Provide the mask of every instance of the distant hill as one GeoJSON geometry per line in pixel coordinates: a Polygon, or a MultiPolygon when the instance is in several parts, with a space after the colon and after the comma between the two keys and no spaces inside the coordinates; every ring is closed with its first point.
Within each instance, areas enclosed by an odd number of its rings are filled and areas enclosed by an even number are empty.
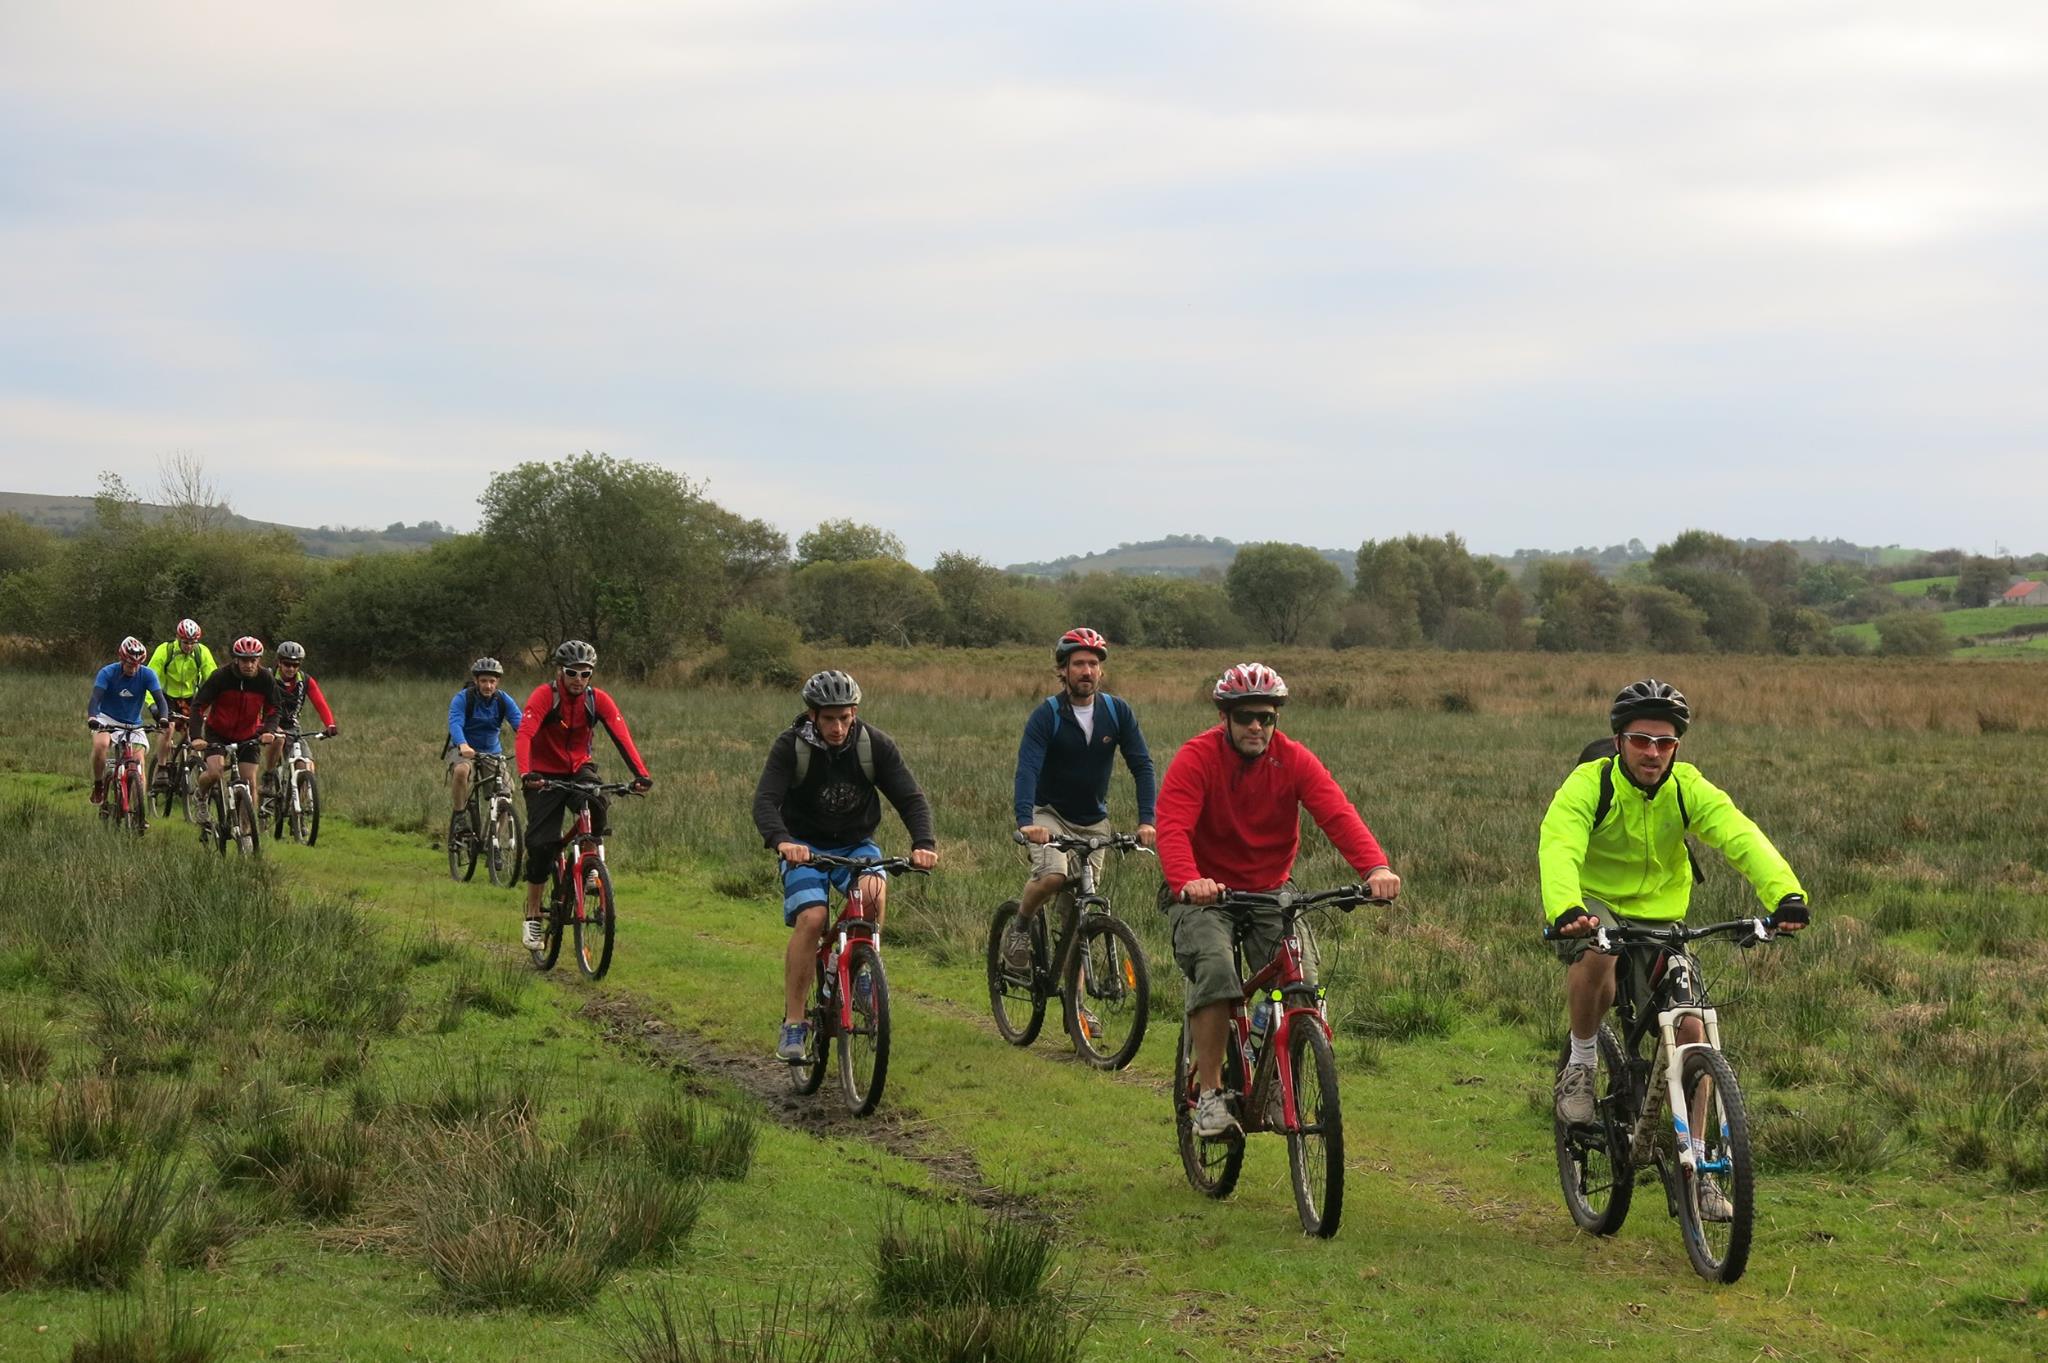
{"type": "MultiPolygon", "coordinates": [[[[409,526],[398,522],[381,530],[328,527],[308,528],[254,520],[229,512],[228,524],[240,530],[283,530],[297,538],[311,557],[342,558],[361,554],[419,550],[455,534],[432,520],[409,526]]],[[[77,535],[94,520],[94,498],[0,492],[0,515],[12,513],[61,536],[77,535]]],[[[141,502],[137,512],[151,521],[165,514],[165,507],[141,502]]]]}
{"type": "MultiPolygon", "coordinates": [[[[1119,544],[1115,549],[1035,563],[1010,564],[1006,571],[1028,576],[1053,577],[1099,573],[1195,578],[1225,573],[1236,556],[1238,544],[1222,537],[1211,538],[1197,535],[1173,535],[1157,541],[1119,544]]],[[[1315,551],[1339,568],[1348,582],[1354,574],[1356,550],[1323,549],[1315,551]]]]}

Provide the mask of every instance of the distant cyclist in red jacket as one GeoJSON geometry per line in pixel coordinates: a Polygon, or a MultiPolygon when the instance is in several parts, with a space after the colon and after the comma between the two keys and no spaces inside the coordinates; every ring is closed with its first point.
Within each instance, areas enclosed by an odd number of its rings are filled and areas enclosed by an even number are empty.
{"type": "MultiPolygon", "coordinates": [[[[191,714],[195,724],[194,748],[206,752],[206,765],[197,785],[202,799],[221,778],[225,763],[231,754],[242,780],[255,790],[261,745],[273,737],[282,697],[273,674],[261,666],[264,644],[255,636],[243,636],[233,641],[230,665],[215,670],[192,696],[191,714]]],[[[211,831],[210,817],[202,814],[201,831],[211,831]]]]}
{"type": "MultiPolygon", "coordinates": [[[[591,643],[569,639],[556,648],[557,679],[536,689],[526,702],[516,738],[516,760],[527,794],[527,890],[522,943],[531,951],[544,947],[542,894],[562,842],[565,808],[584,799],[570,791],[537,789],[547,779],[596,781],[599,773],[591,757],[595,728],[602,726],[634,773],[633,788],[645,792],[653,783],[619,709],[608,694],[591,683],[598,655],[591,643]]],[[[600,796],[590,799],[594,833],[601,839],[608,831],[608,801],[600,796]]]]}
{"type": "MultiPolygon", "coordinates": [[[[304,668],[307,653],[300,643],[285,640],[276,648],[277,680],[281,699],[278,726],[280,730],[299,729],[299,712],[308,701],[322,719],[324,735],[330,738],[338,734],[338,726],[333,713],[316,680],[304,668]]],[[[286,742],[284,735],[280,732],[264,745],[263,780],[267,793],[273,793],[286,742]]],[[[309,767],[315,766],[309,756],[307,763],[309,767]]]]}
{"type": "MultiPolygon", "coordinates": [[[[1214,904],[1230,890],[1269,893],[1287,885],[1299,847],[1299,810],[1305,807],[1375,896],[1392,899],[1401,885],[1380,846],[1331,775],[1309,749],[1277,732],[1277,717],[1288,690],[1278,673],[1260,663],[1244,663],[1226,670],[1212,691],[1222,722],[1185,743],[1173,757],[1158,797],[1158,851],[1170,907],[1174,955],[1186,980],[1186,1002],[1200,1092],[1193,1125],[1202,1137],[1222,1136],[1235,1125],[1221,1094],[1221,1064],[1231,1002],[1243,996],[1232,953],[1232,919],[1214,904]]],[[[1280,909],[1252,910],[1245,941],[1245,957],[1255,970],[1279,947],[1280,909]]]]}

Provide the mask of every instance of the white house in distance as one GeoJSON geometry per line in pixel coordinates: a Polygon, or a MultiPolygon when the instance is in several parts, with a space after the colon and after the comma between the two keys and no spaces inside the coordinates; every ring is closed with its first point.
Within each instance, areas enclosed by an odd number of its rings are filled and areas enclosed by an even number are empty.
{"type": "Polygon", "coordinates": [[[1996,600],[1995,604],[2006,606],[2029,605],[2048,605],[2048,586],[2039,580],[2025,579],[2017,582],[2009,588],[1996,600]]]}

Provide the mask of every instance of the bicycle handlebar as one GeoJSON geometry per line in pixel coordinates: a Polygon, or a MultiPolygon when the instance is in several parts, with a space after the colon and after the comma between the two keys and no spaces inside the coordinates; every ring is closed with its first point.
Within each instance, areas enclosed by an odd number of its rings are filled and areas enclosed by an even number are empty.
{"type": "MultiPolygon", "coordinates": [[[[1599,950],[1606,952],[1611,944],[1649,943],[1676,947],[1716,935],[1739,935],[1746,939],[1737,943],[1742,946],[1775,939],[1781,935],[1764,915],[1720,921],[1695,928],[1681,923],[1654,926],[1634,923],[1602,924],[1591,933],[1575,935],[1592,938],[1599,950]]],[[[1543,931],[1544,940],[1565,941],[1573,940],[1575,936],[1557,931],[1554,925],[1547,925],[1543,931]]]]}
{"type": "Polygon", "coordinates": [[[643,791],[636,790],[631,782],[619,783],[589,782],[557,778],[545,778],[537,784],[525,787],[532,791],[559,789],[590,795],[604,794],[609,795],[645,795],[643,791]]]}
{"type": "Polygon", "coordinates": [[[1123,852],[1137,852],[1156,856],[1156,851],[1144,845],[1136,834],[1114,833],[1106,835],[1084,835],[1050,834],[1044,844],[1036,844],[1018,829],[1012,832],[1013,842],[1023,846],[1043,845],[1067,852],[1081,851],[1116,850],[1123,852]]]}
{"type": "Polygon", "coordinates": [[[320,731],[304,731],[293,729],[287,730],[273,730],[272,732],[282,737],[290,739],[310,739],[322,741],[339,736],[320,731]]]}
{"type": "Polygon", "coordinates": [[[137,732],[148,733],[157,732],[167,727],[165,723],[104,724],[96,719],[89,719],[85,721],[87,729],[97,732],[117,733],[122,732],[137,732]]]}
{"type": "Polygon", "coordinates": [[[901,872],[928,874],[930,869],[917,866],[906,857],[900,856],[873,858],[852,858],[813,850],[805,864],[814,866],[835,867],[861,872],[879,871],[890,874],[901,872]]]}
{"type": "MultiPolygon", "coordinates": [[[[1348,912],[1361,905],[1387,906],[1395,901],[1374,895],[1363,882],[1306,894],[1289,890],[1265,892],[1226,891],[1220,899],[1205,907],[1218,907],[1229,911],[1268,907],[1299,911],[1332,907],[1348,912]]],[[[1178,902],[1188,903],[1183,889],[1178,902]]]]}

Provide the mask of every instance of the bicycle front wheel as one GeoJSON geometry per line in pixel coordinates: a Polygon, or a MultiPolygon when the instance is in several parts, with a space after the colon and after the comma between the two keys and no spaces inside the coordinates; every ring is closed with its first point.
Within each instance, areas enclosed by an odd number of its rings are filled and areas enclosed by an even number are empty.
{"type": "Polygon", "coordinates": [[[205,816],[211,822],[202,824],[202,846],[210,837],[218,854],[224,857],[232,834],[227,824],[226,806],[222,782],[216,782],[206,795],[202,807],[205,816]]]}
{"type": "Polygon", "coordinates": [[[449,874],[458,883],[466,882],[473,877],[478,858],[476,841],[466,830],[466,810],[452,812],[449,819],[446,846],[449,874]]]}
{"type": "Polygon", "coordinates": [[[1143,1040],[1149,1009],[1149,976],[1143,951],[1130,927],[1109,914],[1091,914],[1084,917],[1075,949],[1070,953],[1065,990],[1065,1025],[1079,1055],[1095,1068],[1121,1070],[1134,1058],[1143,1040]]]}
{"type": "Polygon", "coordinates": [[[296,841],[303,846],[310,847],[316,845],[319,832],[321,809],[319,787],[316,775],[310,771],[300,771],[295,778],[296,799],[291,818],[291,830],[296,841]]]}
{"type": "Polygon", "coordinates": [[[235,811],[233,837],[238,852],[245,857],[254,857],[260,854],[261,829],[258,809],[253,796],[246,787],[238,786],[239,794],[235,802],[235,811]]]}
{"type": "Polygon", "coordinates": [[[1003,948],[1008,930],[1018,913],[1018,901],[1009,901],[999,907],[991,926],[986,950],[986,968],[991,1010],[1000,1035],[1012,1045],[1029,1046],[1040,1033],[1046,1009],[1046,997],[1037,986],[1045,967],[1044,913],[1037,914],[1032,930],[1032,963],[1027,973],[1012,972],[1003,962],[1003,948]]]}
{"type": "Polygon", "coordinates": [[[198,776],[203,767],[196,768],[189,763],[181,761],[173,771],[172,778],[174,796],[182,808],[185,822],[197,826],[207,814],[208,802],[201,797],[198,788],[198,776]]]}
{"type": "Polygon", "coordinates": [[[577,962],[580,970],[588,979],[599,980],[607,973],[613,954],[615,923],[615,906],[612,886],[605,863],[592,854],[581,861],[574,929],[577,962]]]}
{"type": "Polygon", "coordinates": [[[1344,1184],[1343,1124],[1334,1055],[1328,1036],[1317,1022],[1297,1016],[1291,1025],[1286,1045],[1293,1077],[1296,1123],[1286,1130],[1292,1185],[1303,1232],[1326,1240],[1336,1234],[1341,1218],[1344,1184]]]}
{"type": "Polygon", "coordinates": [[[145,782],[140,769],[131,764],[123,768],[120,780],[119,794],[125,826],[135,835],[140,836],[147,832],[148,799],[145,782]]]}
{"type": "MultiPolygon", "coordinates": [[[[1192,1047],[1192,1035],[1184,1019],[1180,1034],[1173,1090],[1176,1138],[1189,1184],[1205,1196],[1219,1199],[1229,1196],[1238,1182],[1244,1155],[1242,1131],[1233,1130],[1220,1137],[1203,1138],[1195,1133],[1192,1117],[1199,1094],[1192,1047]]],[[[1242,1089],[1242,1069],[1235,1044],[1226,1044],[1222,1077],[1226,1093],[1242,1089]]]]}
{"type": "MultiPolygon", "coordinates": [[[[1628,1101],[1625,1056],[1612,1029],[1603,1023],[1597,1035],[1597,1069],[1595,1093],[1595,1123],[1591,1128],[1569,1127],[1552,1113],[1557,1165],[1564,1201],[1577,1226],[1593,1234],[1612,1235],[1619,1230],[1629,1211],[1635,1181],[1629,1146],[1632,1115],[1628,1101]]],[[[1568,1039],[1557,1064],[1559,1074],[1569,1061],[1570,1047],[1568,1039]]]]}
{"type": "Polygon", "coordinates": [[[1745,1106],[1732,1067],[1721,1053],[1701,1047],[1686,1051],[1680,1077],[1689,1107],[1700,1115],[1698,1135],[1704,1142],[1704,1151],[1689,1170],[1681,1163],[1677,1171],[1679,1218],[1687,1253],[1697,1273],[1711,1281],[1734,1283],[1744,1274],[1752,1238],[1754,1182],[1745,1106]]]}
{"type": "Polygon", "coordinates": [[[499,798],[493,801],[493,812],[486,850],[487,871],[492,884],[510,887],[517,884],[523,846],[523,835],[518,813],[510,799],[499,798]]]}
{"type": "Polygon", "coordinates": [[[787,1067],[792,1088],[799,1094],[809,1095],[816,1092],[823,1082],[828,1065],[832,1011],[823,996],[821,978],[814,969],[814,977],[804,1060],[789,1063],[787,1067]]]}
{"type": "Polygon", "coordinates": [[[856,1117],[871,1114],[879,1102],[885,1085],[890,1048],[890,1015],[887,983],[880,956],[872,943],[864,940],[851,943],[845,952],[852,1028],[840,1039],[839,1064],[842,1086],[849,1106],[856,1117]]]}

